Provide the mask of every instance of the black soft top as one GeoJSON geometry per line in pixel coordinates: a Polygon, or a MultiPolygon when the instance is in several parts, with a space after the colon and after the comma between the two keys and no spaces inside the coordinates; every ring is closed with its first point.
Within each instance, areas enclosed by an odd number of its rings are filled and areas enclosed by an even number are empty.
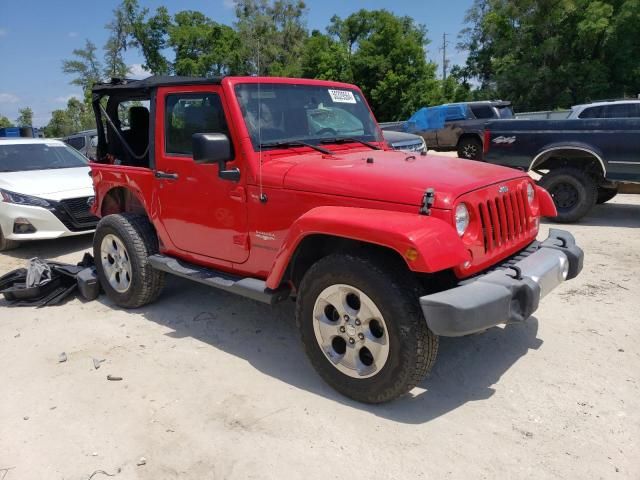
{"type": "Polygon", "coordinates": [[[222,78],[218,77],[212,78],[181,76],[155,75],[141,80],[123,79],[113,79],[109,82],[103,83],[96,83],[92,89],[92,93],[102,95],[130,92],[134,93],[147,93],[153,89],[162,86],[185,85],[220,84],[222,78]]]}

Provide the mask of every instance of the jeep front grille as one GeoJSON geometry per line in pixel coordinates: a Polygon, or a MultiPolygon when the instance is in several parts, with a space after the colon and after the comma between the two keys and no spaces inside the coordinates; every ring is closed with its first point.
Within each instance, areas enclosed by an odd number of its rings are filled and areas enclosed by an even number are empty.
{"type": "Polygon", "coordinates": [[[527,235],[530,227],[528,220],[526,187],[521,184],[513,190],[478,204],[478,210],[482,228],[485,253],[511,246],[527,235]]]}

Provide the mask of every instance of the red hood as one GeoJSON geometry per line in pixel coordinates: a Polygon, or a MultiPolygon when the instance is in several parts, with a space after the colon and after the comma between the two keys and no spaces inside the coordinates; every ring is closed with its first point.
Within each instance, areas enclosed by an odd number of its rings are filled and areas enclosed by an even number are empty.
{"type": "Polygon", "coordinates": [[[431,187],[436,190],[434,208],[449,209],[458,196],[486,186],[525,176],[521,171],[475,161],[432,155],[422,156],[393,151],[371,151],[341,152],[332,157],[310,153],[274,158],[264,164],[264,172],[266,177],[288,189],[413,205],[420,205],[426,189],[431,187]],[[368,163],[367,158],[373,159],[373,163],[368,163]]]}

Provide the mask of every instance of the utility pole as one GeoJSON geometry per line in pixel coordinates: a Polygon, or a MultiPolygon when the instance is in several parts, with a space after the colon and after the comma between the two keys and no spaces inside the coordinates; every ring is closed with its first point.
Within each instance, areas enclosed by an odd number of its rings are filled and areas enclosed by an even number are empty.
{"type": "Polygon", "coordinates": [[[443,33],[443,40],[442,47],[441,49],[443,53],[442,64],[442,77],[443,81],[446,80],[447,70],[446,48],[448,43],[447,39],[447,33],[443,33]]]}

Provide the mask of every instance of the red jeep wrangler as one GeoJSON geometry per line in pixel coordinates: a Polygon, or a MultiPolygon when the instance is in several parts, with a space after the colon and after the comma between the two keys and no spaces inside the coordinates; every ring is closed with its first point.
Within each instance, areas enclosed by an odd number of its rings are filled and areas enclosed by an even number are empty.
{"type": "Polygon", "coordinates": [[[93,243],[99,279],[108,296],[118,305],[134,309],[157,299],[166,272],[267,303],[295,298],[297,323],[310,361],[325,381],[342,393],[359,401],[375,403],[393,399],[416,386],[435,363],[439,336],[462,336],[504,323],[523,322],[536,310],[539,300],[560,283],[579,274],[584,256],[569,233],[554,229],[545,241],[536,241],[540,216],[554,216],[555,208],[550,196],[521,171],[476,162],[393,151],[388,147],[360,89],[352,85],[318,80],[244,77],[218,79],[155,77],[137,81],[115,81],[93,87],[93,103],[98,125],[98,161],[91,165],[96,195],[92,210],[100,219],[93,243]]]}

